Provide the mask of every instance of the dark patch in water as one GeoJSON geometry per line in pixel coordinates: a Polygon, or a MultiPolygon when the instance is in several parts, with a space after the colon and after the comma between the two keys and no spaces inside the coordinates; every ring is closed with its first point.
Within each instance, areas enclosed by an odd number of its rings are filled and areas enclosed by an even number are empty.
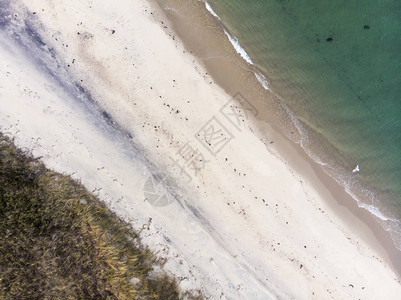
{"type": "Polygon", "coordinates": [[[364,24],[363,29],[368,30],[370,29],[370,26],[369,25],[365,25],[364,24]]]}
{"type": "Polygon", "coordinates": [[[333,38],[331,37],[329,37],[325,40],[328,42],[332,42],[333,40],[333,38]]]}

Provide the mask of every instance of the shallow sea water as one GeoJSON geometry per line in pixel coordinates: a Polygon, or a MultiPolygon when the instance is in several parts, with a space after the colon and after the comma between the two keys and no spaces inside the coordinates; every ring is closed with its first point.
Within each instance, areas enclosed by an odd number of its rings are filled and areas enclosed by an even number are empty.
{"type": "Polygon", "coordinates": [[[401,234],[400,218],[401,213],[401,2],[396,0],[380,1],[315,1],[301,0],[297,1],[283,0],[208,0],[209,4],[227,28],[232,37],[236,37],[253,62],[267,78],[269,87],[302,123],[302,145],[309,154],[323,163],[327,172],[334,177],[366,208],[379,217],[382,224],[389,230],[394,231],[393,238],[398,239],[396,231],[401,234]],[[353,172],[358,164],[359,172],[353,172]]]}

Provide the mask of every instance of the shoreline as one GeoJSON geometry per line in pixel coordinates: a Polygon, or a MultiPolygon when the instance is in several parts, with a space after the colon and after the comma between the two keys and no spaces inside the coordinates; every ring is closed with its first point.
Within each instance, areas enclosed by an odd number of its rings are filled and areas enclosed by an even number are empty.
{"type": "MultiPolygon", "coordinates": [[[[373,248],[386,257],[400,278],[401,276],[401,264],[399,260],[401,251],[395,247],[395,243],[390,234],[378,221],[378,217],[366,209],[358,205],[358,200],[346,192],[345,188],[327,173],[322,168],[316,161],[311,158],[296,140],[288,133],[294,129],[281,127],[286,123],[276,126],[264,120],[264,116],[270,113],[260,113],[256,120],[256,126],[260,131],[263,138],[267,139],[270,134],[278,135],[280,139],[286,139],[285,145],[275,145],[278,155],[286,161],[299,173],[313,179],[314,185],[319,189],[322,196],[330,194],[332,199],[326,201],[348,225],[361,221],[364,225],[358,225],[365,239],[369,241],[373,248]],[[303,170],[307,164],[309,167],[308,173],[303,170]],[[300,159],[303,163],[298,163],[295,158],[300,159]],[[346,212],[342,211],[342,207],[346,208],[346,212]],[[356,218],[359,220],[353,220],[349,218],[356,218]],[[304,168],[298,167],[303,164],[304,168]],[[264,123],[269,123],[266,127],[264,123]],[[286,131],[285,135],[282,130],[286,131]]],[[[257,75],[262,73],[258,70],[254,70],[255,66],[244,48],[238,49],[233,44],[237,39],[230,36],[220,18],[207,2],[199,1],[205,4],[203,9],[216,19],[216,24],[220,26],[236,53],[231,52],[236,61],[227,67],[227,63],[214,59],[214,63],[201,57],[207,56],[208,49],[199,47],[199,43],[192,38],[198,36],[183,22],[187,21],[175,14],[167,14],[174,28],[186,47],[190,50],[205,67],[217,84],[229,94],[234,94],[237,89],[238,84],[248,72],[251,81],[253,71],[257,81],[265,90],[269,90],[257,75]],[[238,73],[237,78],[232,73],[238,73]],[[227,77],[227,72],[232,75],[227,77]]],[[[255,92],[243,91],[244,94],[249,94],[249,100],[259,109],[263,110],[264,104],[260,103],[270,96],[269,102],[279,101],[274,94],[266,96],[260,96],[264,91],[259,89],[255,92]]],[[[216,48],[227,49],[227,41],[222,41],[220,33],[202,32],[216,48]]],[[[273,110],[282,110],[281,106],[276,108],[273,103],[273,110]]],[[[204,23],[214,22],[211,20],[204,23]]],[[[202,10],[202,5],[198,9],[202,10]]],[[[216,51],[214,48],[211,52],[216,51]]]]}
{"type": "MultiPolygon", "coordinates": [[[[55,54],[59,65],[45,65],[51,71],[62,69],[60,77],[68,88],[81,81],[85,92],[74,98],[54,80],[54,74],[45,74],[30,57],[20,53],[7,38],[2,41],[11,51],[0,51],[3,60],[0,77],[9,90],[2,92],[1,97],[13,101],[0,101],[1,125],[14,135],[18,144],[34,150],[36,156],[41,156],[48,167],[72,174],[90,190],[94,190],[111,209],[138,229],[144,242],[161,257],[162,268],[178,277],[181,289],[197,288],[212,298],[248,298],[255,299],[278,298],[376,298],[380,296],[390,299],[401,292],[401,286],[386,260],[382,261],[370,245],[345,223],[306,179],[282,159],[280,150],[288,141],[263,122],[263,129],[257,127],[252,119],[243,120],[245,125],[239,130],[220,114],[233,93],[224,91],[218,84],[219,76],[211,78],[208,73],[176,36],[164,14],[153,2],[124,0],[117,6],[111,4],[61,1],[55,7],[42,0],[23,1],[30,12],[36,12],[33,29],[52,50],[51,55],[41,47],[31,47],[30,54],[52,58],[55,54]],[[162,206],[155,205],[146,195],[146,184],[158,174],[182,175],[171,160],[178,159],[177,154],[188,143],[199,150],[208,163],[187,182],[182,176],[162,185],[172,197],[162,206]],[[225,136],[231,142],[213,156],[196,137],[198,132],[212,117],[218,119],[231,132],[225,136]],[[102,113],[104,121],[82,108],[87,101],[92,101],[102,113]],[[269,128],[271,136],[262,140],[259,133],[269,128]],[[118,125],[122,132],[113,129],[118,125]]],[[[227,72],[244,87],[260,94],[262,102],[265,91],[260,85],[248,86],[253,74],[241,75],[227,67],[222,70],[222,78],[227,80],[227,72]]],[[[216,73],[219,66],[213,64],[215,57],[223,57],[225,67],[236,57],[233,49],[226,39],[226,52],[216,52],[205,58],[216,73]]],[[[256,103],[260,115],[275,104],[256,103]]],[[[269,122],[280,124],[280,116],[272,116],[269,122]]],[[[239,60],[236,67],[246,71],[239,60]]],[[[302,159],[302,170],[309,163],[302,159]]],[[[22,36],[23,41],[33,36],[22,36]]]]}

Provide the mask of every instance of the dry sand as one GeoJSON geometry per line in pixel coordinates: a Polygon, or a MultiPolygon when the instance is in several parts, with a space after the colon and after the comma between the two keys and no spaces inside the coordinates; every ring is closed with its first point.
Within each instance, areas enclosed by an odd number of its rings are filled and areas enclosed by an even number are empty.
{"type": "Polygon", "coordinates": [[[71,174],[100,196],[114,211],[131,222],[141,234],[145,243],[159,254],[161,268],[177,276],[183,289],[198,289],[211,298],[234,299],[397,299],[401,292],[401,287],[387,254],[377,241],[371,229],[355,217],[348,209],[336,204],[335,197],[317,177],[315,170],[305,161],[293,167],[290,161],[298,158],[277,150],[292,145],[269,126],[264,124],[263,135],[253,109],[237,123],[230,112],[231,98],[210,76],[204,66],[184,48],[165,16],[155,5],[143,0],[101,1],[61,1],[31,0],[14,2],[7,13],[9,28],[1,31],[0,55],[0,125],[3,131],[15,136],[18,145],[32,149],[50,168],[71,174]],[[161,174],[164,179],[152,195],[151,184],[152,174],[161,174]],[[39,33],[42,41],[31,42],[33,34],[27,27],[39,33]],[[218,132],[204,144],[205,133],[218,132]]]}

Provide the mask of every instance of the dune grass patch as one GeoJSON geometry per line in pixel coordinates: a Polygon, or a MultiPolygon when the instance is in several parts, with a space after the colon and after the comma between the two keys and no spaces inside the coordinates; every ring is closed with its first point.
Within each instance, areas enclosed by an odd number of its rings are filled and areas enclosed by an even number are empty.
{"type": "MultiPolygon", "coordinates": [[[[11,139],[0,133],[0,299],[179,299],[183,297],[178,288],[175,279],[167,275],[153,272],[156,262],[155,254],[141,244],[139,237],[131,227],[112,212],[95,196],[86,190],[84,186],[70,177],[47,169],[44,164],[28,153],[17,148],[11,139]]],[[[186,295],[190,298],[199,298],[186,295]]]]}

